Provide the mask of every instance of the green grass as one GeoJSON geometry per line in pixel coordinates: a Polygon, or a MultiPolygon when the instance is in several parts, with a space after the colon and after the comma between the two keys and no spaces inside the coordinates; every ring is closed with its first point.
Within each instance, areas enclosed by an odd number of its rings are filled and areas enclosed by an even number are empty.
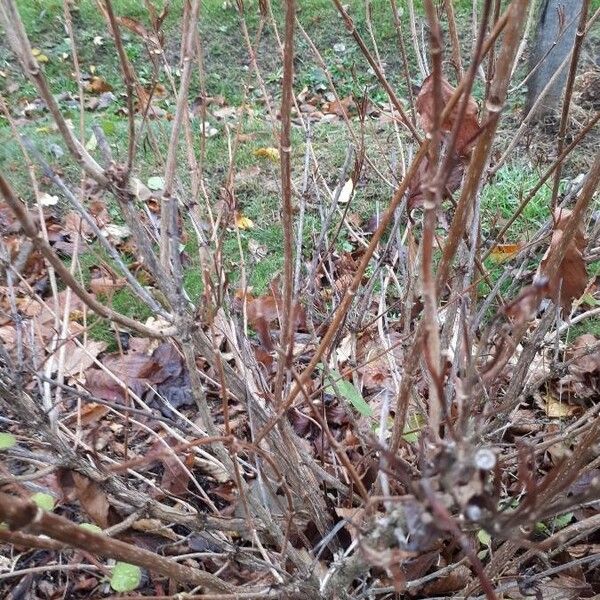
{"type": "MultiPolygon", "coordinates": [[[[508,219],[513,215],[523,199],[528,195],[539,181],[539,175],[521,164],[516,162],[506,164],[499,170],[490,184],[485,186],[482,192],[482,216],[484,233],[488,235],[500,230],[508,219]]],[[[541,188],[527,205],[519,217],[511,227],[505,236],[505,242],[526,242],[529,232],[536,231],[550,217],[551,199],[551,182],[541,188]]]]}
{"type": "MultiPolygon", "coordinates": [[[[255,223],[255,228],[239,232],[248,282],[257,294],[264,293],[283,265],[278,186],[279,166],[254,155],[258,148],[278,145],[264,117],[264,107],[259,103],[260,89],[252,74],[240,27],[240,20],[232,1],[225,8],[222,0],[203,1],[200,28],[204,51],[205,84],[208,96],[223,96],[227,104],[237,106],[243,101],[246,84],[250,85],[247,98],[256,116],[244,119],[244,132],[254,137],[240,146],[235,158],[235,172],[259,166],[259,173],[254,179],[236,187],[237,208],[255,223]],[[256,245],[267,250],[264,256],[255,256],[250,249],[256,245]]],[[[116,159],[123,159],[127,150],[127,118],[121,113],[126,104],[118,59],[105,22],[94,0],[80,0],[72,16],[83,75],[97,74],[113,86],[117,101],[105,110],[85,113],[85,139],[90,138],[92,122],[101,124],[116,159]]],[[[297,16],[321,52],[341,96],[365,94],[380,102],[385,97],[330,0],[301,0],[297,16]]],[[[43,67],[54,93],[77,92],[68,38],[65,33],[62,0],[16,0],[33,45],[49,58],[43,67]]],[[[514,163],[501,168],[491,185],[484,187],[482,202],[484,236],[497,232],[535,183],[537,174],[514,163]]],[[[372,0],[371,6],[377,44],[389,78],[402,100],[406,95],[394,25],[388,0],[372,0]]],[[[342,124],[321,124],[312,130],[312,143],[323,177],[333,190],[350,141],[342,124]]],[[[34,140],[41,153],[75,190],[79,184],[79,171],[66,153],[60,160],[48,153],[52,143],[63,147],[46,114],[19,124],[20,131],[34,140]]],[[[217,208],[229,166],[228,141],[222,124],[209,119],[219,130],[218,136],[206,140],[204,171],[212,205],[217,208]]],[[[374,214],[377,205],[384,211],[392,191],[367,167],[357,187],[350,211],[366,220],[374,214]]],[[[32,200],[30,186],[20,151],[4,121],[0,116],[0,163],[11,178],[11,183],[25,199],[32,200]]],[[[0,78],[0,90],[15,108],[38,98],[32,85],[23,81],[12,58],[0,40],[0,70],[8,75],[0,78]]],[[[282,74],[275,33],[269,23],[263,30],[257,56],[268,89],[278,106],[282,74]]],[[[509,231],[503,241],[523,241],[549,216],[550,189],[544,186],[509,231]]],[[[318,90],[327,80],[299,31],[296,38],[295,90],[318,90]]],[[[365,138],[371,159],[389,180],[395,177],[391,152],[394,139],[390,128],[367,124],[365,138]]],[[[154,70],[141,37],[122,27],[125,48],[139,81],[145,86],[153,80],[154,70]]],[[[236,232],[231,226],[223,233],[221,251],[230,289],[240,285],[241,260],[236,232]]],[[[176,66],[180,43],[179,24],[184,0],[172,0],[164,27],[166,60],[176,66]]],[[[186,249],[185,288],[192,301],[197,301],[204,290],[193,234],[186,249]]],[[[140,141],[137,176],[144,180],[164,171],[146,138],[140,141]]],[[[147,318],[147,310],[128,290],[121,290],[110,299],[115,309],[138,319],[147,318]]],[[[149,24],[144,3],[137,0],[114,0],[115,13],[149,24]]],[[[312,239],[320,227],[317,208],[308,203],[303,242],[305,258],[309,258],[312,239]]],[[[363,0],[348,0],[349,11],[359,32],[371,47],[363,0]]],[[[293,129],[294,183],[301,181],[305,142],[299,129],[293,129]]],[[[90,271],[99,261],[111,262],[96,246],[80,258],[85,284],[89,283],[90,271]]],[[[170,123],[165,118],[147,124],[162,150],[167,147],[170,123]]],[[[246,17],[250,37],[254,41],[259,25],[258,0],[246,0],[246,17]]],[[[470,32],[471,0],[454,2],[460,25],[470,32]]],[[[114,342],[114,334],[104,322],[97,321],[92,328],[92,336],[114,342]]],[[[78,128],[78,109],[63,99],[60,107],[78,128]]],[[[183,189],[190,189],[183,147],[180,173],[183,189]]],[[[281,34],[283,23],[282,4],[274,1],[273,10],[281,34]]],[[[169,96],[158,104],[168,112],[174,111],[174,97],[169,96]]],[[[200,90],[198,74],[195,70],[190,97],[195,98],[200,90]]],[[[488,264],[494,282],[506,266],[488,264]]],[[[341,251],[353,248],[352,242],[342,237],[336,246],[341,251]]],[[[406,31],[407,13],[406,2],[398,1],[406,31]]],[[[196,141],[201,137],[198,119],[193,124],[196,141]]],[[[118,219],[118,207],[108,204],[113,219],[118,219]]],[[[42,191],[57,192],[42,179],[42,191]]],[[[161,70],[158,80],[168,87],[168,82],[161,70]]],[[[408,43],[409,59],[414,64],[412,44],[408,43]]],[[[422,15],[422,2],[416,2],[416,10],[422,15]]],[[[470,51],[470,38],[463,51],[470,51]]]]}
{"type": "MultiPolygon", "coordinates": [[[[249,69],[248,53],[240,29],[240,19],[232,1],[225,8],[222,0],[206,0],[201,7],[200,31],[203,41],[207,92],[209,96],[223,95],[231,104],[240,104],[244,94],[244,84],[251,83],[250,100],[260,95],[249,69]]],[[[375,99],[385,99],[374,75],[365,68],[365,61],[330,0],[303,0],[298,7],[298,20],[309,33],[325,59],[341,95],[369,93],[375,99]],[[335,44],[342,44],[346,47],[341,51],[335,44]]],[[[34,46],[49,58],[43,67],[54,90],[75,93],[77,89],[70,52],[70,43],[65,30],[62,0],[17,0],[25,26],[34,46]]],[[[117,95],[124,92],[116,50],[108,34],[106,23],[94,0],[80,0],[71,11],[81,69],[84,76],[93,72],[114,87],[117,95]]],[[[390,82],[402,91],[404,85],[399,60],[397,37],[388,0],[374,0],[371,4],[372,20],[379,49],[386,64],[390,82]]],[[[258,61],[270,91],[278,93],[281,80],[281,69],[275,34],[271,25],[264,26],[258,49],[258,61]]],[[[296,85],[314,88],[326,81],[302,35],[297,32],[296,85]]],[[[152,81],[153,69],[141,37],[122,26],[122,36],[127,54],[141,83],[148,84],[152,81]]],[[[166,58],[171,62],[179,54],[180,22],[184,0],[172,0],[164,25],[166,58]]],[[[113,3],[116,15],[135,19],[150,29],[149,19],[143,3],[137,0],[117,0],[113,3]]],[[[371,47],[363,0],[351,0],[347,6],[357,29],[371,47]]],[[[259,27],[258,3],[252,0],[246,3],[245,17],[253,44],[259,27]]],[[[6,54],[0,52],[0,68],[14,76],[16,67],[6,54]]],[[[282,32],[284,15],[281,3],[273,2],[273,12],[280,32],[282,32]]],[[[467,18],[470,12],[470,1],[462,0],[456,6],[457,13],[467,18]]],[[[35,95],[31,84],[25,84],[12,96],[25,97],[35,95]]],[[[198,81],[192,83],[192,94],[199,93],[198,81]]],[[[167,84],[165,76],[158,76],[161,82],[167,84]]],[[[400,1],[399,7],[406,13],[406,9],[400,1]]],[[[416,8],[421,14],[420,2],[416,8]]]]}

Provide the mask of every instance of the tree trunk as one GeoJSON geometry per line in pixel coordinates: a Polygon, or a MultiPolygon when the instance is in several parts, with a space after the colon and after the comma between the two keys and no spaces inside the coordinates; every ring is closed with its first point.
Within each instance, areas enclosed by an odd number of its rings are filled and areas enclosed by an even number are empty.
{"type": "Polygon", "coordinates": [[[583,0],[542,0],[539,12],[536,33],[536,37],[532,50],[529,63],[529,72],[538,67],[529,80],[526,107],[526,115],[533,106],[554,74],[560,69],[560,73],[547,91],[535,113],[534,120],[539,121],[546,117],[555,113],[559,107],[569,68],[569,60],[563,65],[573,46],[583,0]]]}

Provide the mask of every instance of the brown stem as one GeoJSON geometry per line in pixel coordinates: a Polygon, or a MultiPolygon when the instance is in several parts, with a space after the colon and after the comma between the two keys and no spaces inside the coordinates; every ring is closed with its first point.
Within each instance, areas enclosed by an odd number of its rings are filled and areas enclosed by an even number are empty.
{"type": "Polygon", "coordinates": [[[402,61],[404,78],[411,109],[411,115],[413,124],[416,124],[415,104],[411,81],[410,72],[406,48],[404,41],[404,35],[402,29],[402,24],[398,12],[397,4],[396,0],[390,0],[391,7],[398,39],[402,61]]]}
{"type": "Polygon", "coordinates": [[[179,240],[177,220],[178,208],[178,200],[173,195],[173,191],[180,131],[188,108],[188,97],[195,50],[196,29],[200,7],[200,0],[193,0],[188,16],[187,33],[184,45],[183,65],[180,84],[177,99],[176,109],[171,131],[166,162],[163,195],[161,206],[161,262],[164,269],[169,270],[170,261],[175,266],[179,252],[179,240]]]}
{"type": "Polygon", "coordinates": [[[452,0],[444,0],[444,6],[448,21],[449,34],[452,46],[452,55],[457,74],[457,79],[460,80],[463,76],[463,71],[459,40],[453,3],[452,0]]]}
{"type": "Polygon", "coordinates": [[[428,168],[428,184],[425,188],[423,237],[422,242],[422,287],[424,303],[424,319],[426,330],[421,350],[428,368],[430,381],[429,424],[435,436],[439,435],[439,430],[443,412],[441,388],[441,371],[439,326],[437,316],[437,298],[433,267],[433,248],[437,218],[437,209],[441,204],[442,198],[441,189],[434,184],[436,169],[439,161],[440,139],[440,117],[443,107],[441,94],[442,62],[441,29],[432,0],[425,0],[424,4],[430,28],[430,49],[433,83],[433,121],[431,135],[431,147],[428,168]]]}
{"type": "Polygon", "coordinates": [[[25,529],[32,533],[47,536],[53,540],[64,543],[68,546],[88,551],[93,550],[95,554],[138,565],[177,581],[205,587],[216,592],[234,592],[235,588],[211,574],[194,568],[188,567],[144,549],[82,528],[63,517],[44,511],[32,502],[0,492],[0,520],[6,522],[11,530],[25,529]]]}
{"type": "Polygon", "coordinates": [[[115,16],[111,0],[104,0],[104,6],[115,44],[126,88],[129,133],[128,138],[127,175],[130,173],[133,163],[135,153],[136,141],[134,99],[134,93],[135,77],[125,51],[120,31],[115,16]]]}
{"type": "Polygon", "coordinates": [[[437,280],[438,290],[442,289],[447,279],[451,262],[454,257],[466,226],[467,219],[470,212],[487,163],[502,109],[506,98],[507,89],[511,74],[513,62],[518,48],[520,34],[527,6],[529,0],[514,0],[507,9],[507,24],[505,28],[502,48],[498,57],[497,69],[487,102],[488,115],[486,125],[473,152],[472,157],[448,236],[438,271],[437,280]]]}
{"type": "Polygon", "coordinates": [[[284,239],[284,270],[283,303],[281,330],[281,354],[278,366],[275,384],[275,405],[279,406],[282,400],[284,371],[290,366],[293,349],[293,279],[294,261],[293,250],[294,236],[291,175],[291,112],[293,100],[293,74],[295,10],[295,0],[286,0],[285,24],[284,65],[282,89],[280,149],[282,195],[282,220],[284,239]]]}

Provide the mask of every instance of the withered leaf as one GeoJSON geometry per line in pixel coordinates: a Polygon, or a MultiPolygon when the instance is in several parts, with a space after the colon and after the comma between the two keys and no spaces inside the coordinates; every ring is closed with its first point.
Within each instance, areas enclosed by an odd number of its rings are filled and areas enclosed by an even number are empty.
{"type": "MultiPolygon", "coordinates": [[[[472,148],[480,129],[477,113],[478,107],[472,95],[468,100],[464,116],[459,128],[456,141],[455,151],[462,156],[466,156],[472,148]]],[[[429,133],[433,131],[434,123],[434,86],[433,75],[429,75],[424,81],[416,100],[416,106],[423,129],[429,133]]],[[[461,100],[459,100],[446,118],[440,125],[441,131],[447,133],[451,132],[458,117],[461,100]]],[[[441,111],[445,108],[456,89],[443,77],[440,82],[441,92],[441,111]]]]}
{"type": "Polygon", "coordinates": [[[76,472],[72,473],[76,491],[77,497],[81,505],[91,519],[102,528],[109,527],[109,517],[110,505],[106,496],[102,489],[97,483],[86,477],[76,472]]]}
{"type": "Polygon", "coordinates": [[[600,373],[600,347],[598,347],[599,341],[595,335],[587,333],[576,338],[567,350],[567,357],[572,361],[568,368],[571,373],[580,375],[596,373],[600,373]],[[595,348],[593,352],[588,351],[595,348]]]}
{"type": "Polygon", "coordinates": [[[106,343],[101,341],[88,340],[83,347],[77,345],[74,341],[70,340],[65,343],[66,349],[63,367],[63,376],[70,377],[86,370],[94,363],[94,359],[102,352],[106,349],[106,343]]]}
{"type": "MultiPolygon", "coordinates": [[[[572,238],[566,241],[566,251],[557,272],[549,278],[548,289],[544,297],[548,298],[559,304],[568,313],[571,309],[573,301],[581,297],[588,284],[588,276],[586,264],[583,255],[587,244],[583,228],[583,223],[579,223],[572,238]]],[[[554,219],[555,223],[550,245],[538,269],[538,273],[545,275],[549,264],[550,258],[563,244],[563,234],[569,222],[572,212],[564,208],[560,208],[555,210],[554,219]]]]}
{"type": "Polygon", "coordinates": [[[89,80],[86,85],[86,90],[94,94],[99,95],[113,90],[112,86],[105,81],[102,77],[94,75],[89,80]]]}
{"type": "MultiPolygon", "coordinates": [[[[415,173],[411,179],[408,190],[408,203],[407,207],[409,211],[422,206],[424,199],[423,184],[428,176],[429,164],[429,159],[426,155],[421,161],[415,173]]],[[[453,193],[458,190],[461,184],[465,168],[468,162],[464,157],[456,156],[449,176],[446,182],[442,195],[444,199],[451,198],[453,193]]]]}
{"type": "MultiPolygon", "coordinates": [[[[186,492],[190,478],[188,472],[183,466],[187,460],[185,457],[180,456],[179,459],[170,452],[164,452],[164,446],[157,442],[154,449],[160,453],[160,459],[164,467],[163,473],[160,486],[164,491],[177,496],[183,496],[186,492]]],[[[175,445],[175,439],[165,441],[171,445],[175,445]]]]}
{"type": "Polygon", "coordinates": [[[95,295],[102,294],[106,296],[113,294],[116,290],[122,289],[125,285],[125,278],[120,278],[114,279],[113,277],[107,276],[102,276],[91,279],[90,284],[90,288],[95,295]]]}
{"type": "Polygon", "coordinates": [[[505,243],[501,244],[497,244],[493,249],[490,255],[490,257],[494,262],[499,263],[505,262],[511,259],[519,253],[522,247],[522,243],[505,243]]]}
{"type": "MultiPolygon", "coordinates": [[[[245,309],[248,321],[252,328],[256,330],[263,346],[269,350],[272,349],[272,345],[269,330],[274,323],[278,322],[283,313],[283,299],[275,284],[272,284],[270,292],[258,297],[254,297],[251,293],[238,290],[236,293],[235,303],[237,308],[241,311],[245,309]]],[[[292,312],[292,316],[294,323],[294,331],[306,328],[306,315],[303,307],[298,299],[293,303],[292,312]]]]}
{"type": "Polygon", "coordinates": [[[548,279],[543,277],[536,277],[532,284],[522,289],[518,296],[509,304],[504,309],[505,314],[516,324],[524,324],[534,318],[540,305],[542,299],[548,291],[548,279]]]}
{"type": "Polygon", "coordinates": [[[357,109],[357,105],[352,96],[348,96],[344,98],[325,103],[322,108],[323,113],[336,115],[340,117],[350,117],[352,113],[356,113],[357,109]]]}

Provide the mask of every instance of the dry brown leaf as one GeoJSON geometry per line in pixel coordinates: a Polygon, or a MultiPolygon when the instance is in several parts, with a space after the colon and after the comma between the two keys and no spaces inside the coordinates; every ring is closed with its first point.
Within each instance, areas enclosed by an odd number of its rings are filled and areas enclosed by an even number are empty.
{"type": "Polygon", "coordinates": [[[110,505],[106,496],[102,489],[97,483],[86,477],[74,471],[72,474],[75,485],[77,497],[82,507],[88,515],[96,524],[104,529],[109,526],[109,515],[110,505]]]}
{"type": "Polygon", "coordinates": [[[94,75],[89,80],[86,85],[86,90],[94,94],[100,94],[114,90],[102,77],[94,75]]]}
{"type": "Polygon", "coordinates": [[[561,377],[558,383],[558,389],[564,397],[583,399],[597,397],[600,390],[600,350],[598,346],[599,341],[593,334],[585,334],[580,336],[567,348],[566,357],[570,361],[567,374],[561,377]]]}
{"type": "Polygon", "coordinates": [[[114,402],[121,402],[128,396],[121,383],[125,385],[135,394],[141,396],[153,386],[160,395],[170,404],[176,408],[184,404],[188,404],[192,401],[191,396],[189,378],[183,366],[183,360],[173,344],[166,342],[156,347],[151,355],[135,352],[124,354],[116,353],[103,357],[102,363],[114,376],[100,369],[88,369],[85,373],[87,391],[101,399],[114,402]],[[115,376],[120,381],[115,381],[115,376]]]}
{"type": "Polygon", "coordinates": [[[535,317],[542,299],[548,290],[548,282],[547,278],[537,277],[531,285],[525,287],[513,301],[503,309],[508,318],[512,320],[515,324],[522,324],[526,323],[535,317]]]}
{"type": "Polygon", "coordinates": [[[228,471],[221,465],[214,461],[194,456],[194,467],[200,469],[202,472],[211,477],[220,483],[224,483],[230,481],[231,477],[228,471]]]}
{"type": "Polygon", "coordinates": [[[390,358],[400,367],[403,361],[401,341],[401,335],[396,332],[392,332],[388,335],[390,347],[384,347],[379,338],[370,338],[367,336],[359,340],[358,349],[358,357],[359,366],[356,371],[362,376],[362,382],[365,389],[369,392],[377,391],[392,385],[392,378],[390,368],[390,358]]]}
{"type": "MultiPolygon", "coordinates": [[[[472,148],[480,129],[477,113],[478,107],[472,95],[468,101],[464,116],[457,135],[455,150],[460,156],[466,156],[472,148]]],[[[434,126],[434,100],[433,75],[429,75],[424,81],[416,101],[416,107],[424,130],[431,134],[434,126]]],[[[440,125],[441,132],[450,133],[459,115],[461,100],[459,100],[448,116],[440,125]]],[[[456,90],[446,79],[442,78],[440,83],[441,87],[441,110],[443,110],[456,90]]]]}
{"type": "Polygon", "coordinates": [[[149,519],[140,519],[134,522],[131,526],[134,530],[146,533],[153,533],[173,541],[177,541],[179,538],[172,530],[158,519],[149,519]]]}
{"type": "Polygon", "coordinates": [[[68,377],[76,375],[86,370],[93,365],[96,357],[102,352],[106,350],[107,344],[101,341],[88,340],[83,348],[78,345],[72,340],[68,340],[65,345],[65,359],[63,367],[63,376],[68,377]]]}
{"type": "Polygon", "coordinates": [[[110,408],[105,405],[94,402],[90,402],[83,406],[80,411],[76,411],[65,419],[64,422],[69,425],[79,422],[83,425],[97,424],[108,412],[110,408]]]}
{"type": "Polygon", "coordinates": [[[322,112],[328,114],[333,114],[342,117],[349,117],[357,111],[357,106],[352,96],[348,96],[339,100],[334,100],[331,102],[324,103],[322,107],[322,112]]]}
{"type": "MultiPolygon", "coordinates": [[[[190,460],[193,465],[193,456],[189,455],[186,457],[182,456],[176,457],[170,452],[164,452],[164,445],[157,442],[155,446],[155,450],[160,452],[160,459],[164,467],[160,485],[161,489],[176,496],[182,496],[186,493],[190,479],[189,472],[182,466],[190,460]]],[[[165,440],[171,445],[175,445],[176,440],[172,439],[165,440]]]]}
{"type": "Polygon", "coordinates": [[[117,16],[116,19],[118,24],[128,29],[134,33],[142,37],[150,39],[151,35],[144,25],[135,19],[129,17],[123,16],[117,16]]]}
{"type": "Polygon", "coordinates": [[[519,253],[523,246],[521,243],[506,243],[502,244],[499,244],[494,247],[490,255],[490,257],[494,262],[499,263],[505,262],[511,259],[519,253]]]}
{"type": "Polygon", "coordinates": [[[90,290],[96,295],[102,294],[103,295],[108,296],[121,289],[124,287],[126,282],[124,278],[119,278],[115,279],[109,276],[100,276],[102,277],[93,278],[90,282],[90,290]]]}
{"type": "Polygon", "coordinates": [[[69,211],[65,216],[63,221],[64,225],[64,230],[68,233],[70,232],[75,233],[79,233],[86,237],[93,235],[93,231],[89,224],[85,221],[82,218],[78,213],[74,211],[69,211]]]}
{"type": "Polygon", "coordinates": [[[421,591],[428,596],[442,596],[449,597],[451,593],[460,590],[467,585],[471,578],[472,574],[470,569],[464,565],[458,565],[447,575],[433,581],[424,586],[421,591]]]}
{"type": "Polygon", "coordinates": [[[596,373],[600,373],[600,348],[598,347],[599,341],[595,335],[587,333],[576,338],[567,350],[567,358],[572,361],[569,367],[569,371],[574,374],[581,375],[596,373]],[[592,348],[596,348],[595,352],[588,352],[592,348]]]}
{"type": "MultiPolygon", "coordinates": [[[[270,334],[270,330],[271,326],[278,321],[283,309],[283,300],[275,284],[272,284],[270,292],[259,297],[255,297],[249,292],[244,293],[241,289],[236,291],[235,300],[236,307],[240,310],[244,310],[244,303],[248,322],[257,333],[263,346],[269,350],[273,349],[270,334]]],[[[297,299],[293,305],[294,330],[303,329],[306,327],[306,316],[304,308],[297,299]]]]}
{"type": "MultiPolygon", "coordinates": [[[[429,160],[426,155],[421,161],[415,173],[410,181],[408,192],[408,211],[423,206],[424,195],[422,187],[428,176],[429,164],[429,160]]],[[[458,190],[461,184],[465,168],[468,162],[464,157],[457,157],[445,186],[443,197],[445,199],[451,198],[452,194],[458,190]]]]}
{"type": "Polygon", "coordinates": [[[581,407],[575,405],[571,405],[565,402],[565,400],[558,398],[551,394],[546,394],[542,396],[543,404],[543,408],[546,414],[550,418],[567,418],[572,416],[581,411],[581,407]]]}
{"type": "MultiPolygon", "coordinates": [[[[583,254],[587,244],[583,227],[583,223],[579,223],[574,235],[567,243],[565,255],[556,274],[549,280],[547,292],[544,297],[548,298],[557,304],[561,305],[566,312],[570,312],[573,301],[581,297],[585,291],[589,279],[583,254]]],[[[564,232],[569,222],[572,212],[566,209],[558,208],[554,215],[555,224],[550,245],[538,269],[538,273],[544,275],[551,255],[561,246],[564,232]]]]}

